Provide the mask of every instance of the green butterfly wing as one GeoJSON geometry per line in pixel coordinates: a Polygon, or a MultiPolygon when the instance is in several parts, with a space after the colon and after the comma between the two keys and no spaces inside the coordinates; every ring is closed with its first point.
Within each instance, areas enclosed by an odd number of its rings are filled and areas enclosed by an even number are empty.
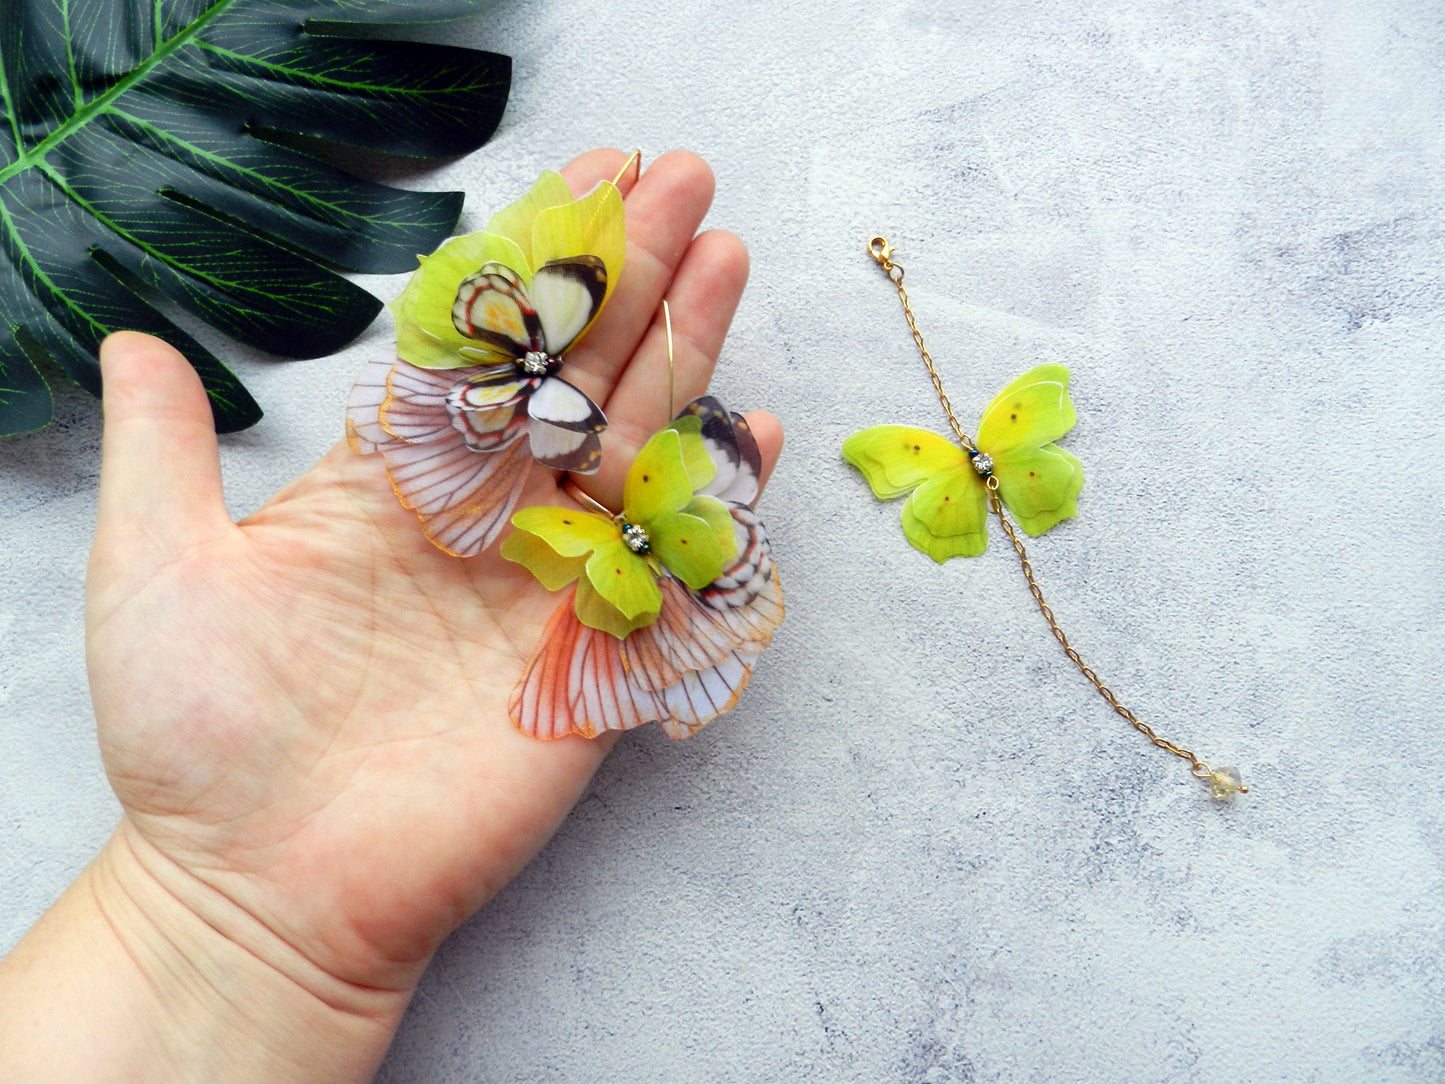
{"type": "Polygon", "coordinates": [[[851,435],[843,444],[843,456],[864,475],[878,498],[890,499],[912,491],[900,514],[905,535],[914,547],[941,563],[952,557],[978,555],[987,547],[987,497],[983,482],[972,468],[967,453],[946,438],[928,431],[904,426],[875,426],[851,435]]]}
{"type": "Polygon", "coordinates": [[[598,312],[615,289],[623,269],[626,243],[623,202],[619,189],[605,180],[581,198],[542,210],[536,216],[532,231],[532,271],[551,261],[588,254],[602,261],[605,269],[605,290],[598,312]]]}
{"type": "MultiPolygon", "coordinates": [[[[593,320],[614,289],[622,269],[625,253],[624,203],[616,187],[605,182],[575,201],[560,174],[544,173],[525,195],[493,216],[485,231],[454,238],[424,258],[401,294],[391,305],[397,329],[399,357],[422,368],[451,368],[494,363],[510,363],[512,356],[489,351],[485,344],[461,334],[452,324],[452,309],[460,282],[493,261],[513,270],[527,286],[537,270],[550,261],[592,255],[603,263],[605,282],[603,298],[593,313],[593,320]]],[[[585,327],[567,340],[579,338],[585,327]]]]}
{"type": "Polygon", "coordinates": [[[452,310],[461,281],[488,263],[497,262],[524,273],[527,265],[521,249],[509,237],[480,232],[452,238],[430,255],[420,257],[420,265],[398,297],[390,304],[396,327],[398,357],[421,368],[449,369],[491,363],[511,363],[510,355],[498,353],[488,358],[485,345],[458,332],[452,321],[452,310]]]}
{"type": "Polygon", "coordinates": [[[538,506],[520,510],[511,518],[514,526],[543,540],[559,555],[566,558],[579,558],[620,540],[620,531],[611,519],[594,513],[549,506],[538,506]]]}
{"type": "Polygon", "coordinates": [[[1079,459],[1051,443],[1039,449],[1012,451],[1005,460],[995,462],[994,473],[999,482],[999,495],[1024,531],[1031,536],[1039,536],[1063,520],[1077,515],[1077,499],[1083,484],[1083,469],[1079,459]]]}
{"type": "Polygon", "coordinates": [[[650,623],[660,611],[662,599],[650,562],[646,558],[635,553],[618,537],[615,541],[597,549],[587,561],[585,580],[608,602],[630,621],[645,616],[649,618],[644,624],[650,623]]]}
{"type": "Polygon", "coordinates": [[[522,265],[507,265],[527,273],[533,272],[547,260],[536,259],[532,248],[534,224],[544,210],[571,202],[573,197],[565,179],[555,171],[544,171],[526,194],[492,216],[485,228],[486,233],[510,239],[518,246],[524,261],[522,265]]]}
{"type": "Polygon", "coordinates": [[[693,490],[682,448],[682,437],[674,430],[664,429],[653,436],[641,449],[629,470],[625,481],[623,505],[625,521],[650,528],[650,522],[661,516],[679,511],[693,498],[693,490]]]}
{"type": "Polygon", "coordinates": [[[580,578],[574,606],[581,623],[619,637],[652,623],[660,612],[662,596],[658,583],[658,562],[692,590],[702,590],[721,577],[726,562],[737,559],[737,542],[731,515],[721,500],[693,494],[694,475],[711,479],[713,470],[699,435],[667,429],[653,436],[637,455],[625,481],[623,521],[647,531],[651,555],[634,552],[624,540],[620,522],[605,516],[557,507],[536,507],[520,510],[511,519],[517,530],[502,544],[501,556],[525,566],[551,591],[580,578]],[[696,444],[699,455],[689,455],[689,444],[696,444]]]}
{"type": "Polygon", "coordinates": [[[983,482],[969,464],[946,469],[918,486],[904,504],[901,519],[905,535],[913,546],[941,564],[953,557],[978,556],[987,548],[987,493],[983,482]]]}
{"type": "Polygon", "coordinates": [[[984,413],[978,429],[976,445],[995,459],[1015,448],[1036,448],[1060,438],[1075,424],[1075,412],[1068,395],[1069,372],[1063,365],[1047,364],[1031,370],[1010,383],[990,404],[984,413]]]}
{"type": "Polygon", "coordinates": [[[619,639],[624,639],[633,631],[650,625],[656,620],[657,614],[645,612],[630,620],[610,602],[600,594],[586,577],[579,580],[574,601],[574,611],[579,621],[586,626],[608,633],[619,639]]]}
{"type": "Polygon", "coordinates": [[[499,551],[503,558],[522,565],[528,569],[548,591],[556,591],[579,578],[585,572],[586,562],[585,557],[567,557],[560,554],[547,542],[540,537],[524,530],[516,530],[504,540],[499,551]]]}
{"type": "Polygon", "coordinates": [[[713,496],[701,495],[695,497],[682,511],[702,519],[710,525],[717,539],[725,567],[738,558],[738,541],[735,521],[727,505],[721,500],[713,496]]]}
{"type": "Polygon", "coordinates": [[[710,498],[694,498],[694,487],[711,479],[714,469],[698,435],[667,428],[654,435],[641,450],[629,470],[624,488],[624,519],[646,529],[652,551],[667,569],[694,590],[700,590],[721,576],[725,557],[736,555],[729,516],[727,544],[719,536],[719,525],[727,510],[710,498]]]}
{"type": "Polygon", "coordinates": [[[848,437],[841,448],[845,459],[862,473],[879,499],[892,499],[909,492],[944,470],[966,464],[967,454],[947,439],[929,431],[896,425],[882,425],[865,429],[848,437]]]}
{"type": "Polygon", "coordinates": [[[694,492],[700,491],[716,477],[717,468],[702,438],[702,419],[692,415],[680,415],[667,427],[679,434],[684,463],[694,492]]]}
{"type": "Polygon", "coordinates": [[[1068,393],[1069,372],[1063,365],[1047,364],[1034,368],[1009,384],[986,409],[979,427],[977,446],[994,460],[993,472],[999,483],[999,496],[1026,532],[1036,537],[1063,520],[1077,515],[1077,498],[1083,484],[1083,467],[1077,458],[1052,443],[1075,425],[1076,415],[1068,393]]]}
{"type": "MultiPolygon", "coordinates": [[[[534,507],[518,511],[511,520],[517,530],[502,543],[501,556],[527,567],[548,590],[556,590],[579,577],[578,614],[585,624],[614,633],[625,624],[634,628],[652,623],[661,608],[661,597],[652,564],[646,557],[632,552],[622,540],[620,528],[612,519],[600,515],[556,507],[534,507]]],[[[711,532],[700,519],[704,531],[711,532]]]]}
{"type": "Polygon", "coordinates": [[[671,573],[694,590],[701,590],[720,577],[723,569],[723,553],[713,526],[704,518],[683,512],[673,512],[658,517],[647,525],[652,551],[671,573]]]}

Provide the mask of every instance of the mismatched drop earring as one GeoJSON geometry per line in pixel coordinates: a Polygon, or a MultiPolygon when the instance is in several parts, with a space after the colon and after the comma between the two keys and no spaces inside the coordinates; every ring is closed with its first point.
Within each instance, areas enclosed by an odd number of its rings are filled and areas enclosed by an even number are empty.
{"type": "Polygon", "coordinates": [[[961,426],[919,330],[903,283],[904,272],[886,239],[878,235],[868,242],[868,251],[894,284],[913,338],[953,434],[954,441],[925,430],[887,424],[856,432],[843,443],[843,455],[862,473],[881,500],[909,495],[902,511],[902,527],[910,543],[940,563],[954,557],[980,555],[987,546],[987,520],[992,513],[1015,552],[1032,597],[1064,653],[1114,711],[1156,747],[1189,763],[1193,775],[1206,783],[1212,797],[1223,800],[1248,791],[1236,767],[1212,768],[1191,751],[1161,736],[1123,704],[1070,643],[1040,588],[1019,530],[1036,537],[1075,513],[1084,475],[1078,458],[1053,443],[1073,427],[1076,415],[1068,394],[1068,369],[1058,364],[1039,365],[1009,384],[985,409],[975,441],[961,426]]]}

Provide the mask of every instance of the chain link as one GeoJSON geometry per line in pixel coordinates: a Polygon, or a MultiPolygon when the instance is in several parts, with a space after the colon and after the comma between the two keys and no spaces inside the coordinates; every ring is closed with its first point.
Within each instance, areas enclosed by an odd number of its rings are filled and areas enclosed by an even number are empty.
{"type": "MultiPolygon", "coordinates": [[[[998,490],[998,478],[990,473],[984,480],[988,493],[988,505],[1015,551],[1031,595],[1054,637],[1069,659],[1115,712],[1155,746],[1190,763],[1192,775],[1210,783],[1212,792],[1224,797],[1231,789],[1246,794],[1249,789],[1224,770],[1215,771],[1189,750],[1161,737],[1127,707],[1084,660],[1070,642],[1046,601],[1019,533],[1006,514],[998,490]]],[[[903,281],[904,269],[892,259],[892,249],[884,237],[876,236],[868,243],[868,252],[883,269],[896,288],[908,325],[953,433],[966,452],[978,451],[972,439],[963,429],[944,390],[940,375],[919,331],[903,281]]]]}
{"type": "Polygon", "coordinates": [[[883,237],[874,237],[869,244],[869,252],[885,271],[897,290],[911,334],[931,379],[933,386],[946,415],[951,428],[961,446],[968,452],[976,450],[972,439],[962,428],[943,387],[941,377],[927,348],[916,322],[903,281],[904,271],[902,267],[891,260],[891,248],[883,237]]]}
{"type": "Polygon", "coordinates": [[[1205,779],[1210,773],[1208,766],[1198,759],[1192,752],[1158,736],[1152,728],[1137,718],[1132,712],[1084,661],[1077,650],[1073,648],[1046,601],[1036,578],[1024,544],[1015,527],[1006,515],[997,491],[998,483],[996,477],[990,475],[986,484],[989,491],[989,504],[1019,558],[1020,566],[1039,611],[1048,624],[1053,635],[1067,656],[1113,710],[1157,747],[1190,762],[1194,774],[1205,779]]]}

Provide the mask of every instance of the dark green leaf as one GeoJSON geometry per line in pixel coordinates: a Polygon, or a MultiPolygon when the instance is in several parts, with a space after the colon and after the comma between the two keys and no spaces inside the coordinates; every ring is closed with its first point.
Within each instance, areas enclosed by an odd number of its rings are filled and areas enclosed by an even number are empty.
{"type": "Polygon", "coordinates": [[[511,81],[508,58],[454,47],[370,38],[376,24],[407,24],[460,17],[478,10],[477,0],[0,0],[0,410],[0,436],[37,428],[51,418],[50,392],[34,363],[46,356],[84,387],[99,393],[98,344],[112,329],[129,328],[156,333],[184,351],[203,377],[221,431],[244,428],[260,418],[260,408],[223,364],[143,299],[151,290],[246,345],[291,358],[329,354],[359,334],[376,315],[380,303],[327,267],[378,273],[406,271],[450,233],[461,210],[462,194],[403,191],[359,179],[296,150],[296,145],[337,144],[421,158],[461,155],[487,141],[500,119],[511,81]]]}

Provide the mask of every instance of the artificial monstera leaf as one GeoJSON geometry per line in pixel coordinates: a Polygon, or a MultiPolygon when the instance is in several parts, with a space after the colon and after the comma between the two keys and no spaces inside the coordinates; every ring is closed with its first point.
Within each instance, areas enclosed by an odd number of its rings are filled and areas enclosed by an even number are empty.
{"type": "Polygon", "coordinates": [[[361,332],[377,314],[380,302],[327,268],[379,273],[406,271],[450,233],[461,211],[462,194],[404,191],[360,180],[295,148],[336,144],[422,158],[461,155],[486,142],[500,119],[510,84],[509,58],[455,47],[370,38],[376,24],[406,24],[456,18],[479,10],[478,0],[4,0],[0,5],[0,399],[0,436],[36,429],[51,419],[51,393],[35,363],[48,359],[93,394],[101,386],[95,348],[109,331],[126,327],[155,333],[183,350],[203,377],[220,431],[243,429],[261,417],[256,403],[225,366],[145,299],[157,294],[242,343],[284,357],[313,357],[334,351],[361,332]]]}

